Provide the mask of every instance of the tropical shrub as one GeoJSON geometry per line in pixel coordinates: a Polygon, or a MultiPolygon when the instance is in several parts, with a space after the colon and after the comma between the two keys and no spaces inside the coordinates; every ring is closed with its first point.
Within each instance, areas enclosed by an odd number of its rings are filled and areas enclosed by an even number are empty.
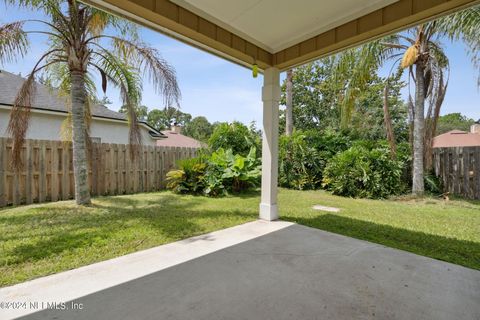
{"type": "Polygon", "coordinates": [[[198,193],[202,192],[205,186],[204,177],[205,171],[207,165],[203,157],[197,157],[195,158],[187,159],[179,161],[180,170],[172,170],[167,173],[167,188],[172,190],[177,193],[198,193]]]}
{"type": "Polygon", "coordinates": [[[425,192],[432,195],[441,195],[443,192],[444,188],[441,178],[435,175],[435,174],[432,169],[432,171],[426,172],[426,174],[424,178],[425,188],[425,192]]]}
{"type": "Polygon", "coordinates": [[[305,134],[307,143],[321,153],[323,160],[328,160],[338,153],[347,150],[352,144],[352,139],[350,135],[346,133],[342,132],[338,132],[331,130],[320,131],[318,130],[309,130],[304,132],[305,134]]]}
{"type": "Polygon", "coordinates": [[[206,173],[206,180],[214,182],[214,184],[207,184],[204,193],[208,195],[217,195],[220,193],[216,189],[217,185],[217,181],[221,181],[221,186],[220,191],[227,191],[239,192],[259,185],[261,174],[261,167],[258,159],[256,156],[256,148],[251,148],[247,156],[245,157],[239,154],[234,155],[232,149],[225,150],[221,148],[214,152],[213,152],[208,162],[208,167],[206,173]]]}
{"type": "MultiPolygon", "coordinates": [[[[405,187],[404,192],[410,192],[412,184],[412,149],[410,143],[406,142],[401,143],[397,144],[397,151],[396,158],[404,164],[402,174],[402,182],[405,187]]],[[[385,148],[389,144],[385,141],[385,148]]]]}
{"type": "Polygon", "coordinates": [[[279,163],[279,184],[283,187],[292,188],[301,190],[308,189],[315,189],[320,186],[322,179],[322,164],[319,160],[318,153],[313,147],[309,145],[306,139],[306,135],[298,131],[291,136],[282,136],[280,140],[279,163]]]}
{"type": "Polygon", "coordinates": [[[384,147],[380,147],[369,149],[363,146],[354,146],[349,149],[334,156],[327,165],[323,173],[323,186],[335,194],[343,196],[365,198],[385,198],[391,195],[398,194],[405,190],[405,185],[402,180],[402,175],[404,168],[404,162],[398,160],[392,159],[389,148],[384,147]]]}
{"type": "Polygon", "coordinates": [[[290,136],[283,136],[280,138],[279,165],[279,184],[284,187],[302,190],[307,189],[316,189],[321,187],[323,175],[323,171],[329,160],[336,154],[347,149],[351,143],[349,139],[346,135],[336,133],[332,131],[321,132],[317,130],[310,130],[306,131],[296,131],[290,136]]]}
{"type": "Polygon", "coordinates": [[[247,156],[252,147],[253,148],[260,152],[260,137],[254,128],[250,128],[239,122],[235,122],[231,123],[221,123],[216,126],[208,141],[208,145],[213,152],[221,148],[226,149],[232,149],[233,154],[238,154],[243,156],[247,156]]]}
{"type": "Polygon", "coordinates": [[[226,149],[220,148],[209,156],[203,155],[199,157],[182,161],[178,164],[180,169],[170,171],[167,175],[167,188],[179,193],[203,194],[209,196],[220,196],[228,194],[228,192],[239,192],[259,186],[261,174],[260,160],[256,157],[256,148],[251,148],[247,156],[233,153],[232,149],[226,149]]]}

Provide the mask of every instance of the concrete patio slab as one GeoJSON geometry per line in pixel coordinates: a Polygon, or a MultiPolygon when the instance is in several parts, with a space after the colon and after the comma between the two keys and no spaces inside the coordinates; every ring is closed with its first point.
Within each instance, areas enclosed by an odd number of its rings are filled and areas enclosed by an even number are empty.
{"type": "MultiPolygon", "coordinates": [[[[238,228],[261,229],[258,235],[234,245],[219,246],[209,252],[200,248],[216,242],[219,238],[209,239],[208,235],[196,241],[183,241],[181,246],[172,247],[155,258],[159,261],[171,259],[173,248],[191,247],[201,251],[197,257],[131,280],[127,273],[123,283],[103,289],[101,284],[97,291],[75,299],[76,306],[82,305],[82,310],[45,310],[26,316],[22,319],[245,319],[480,319],[480,271],[474,270],[374,244],[298,225],[281,222],[269,223],[258,221],[253,223],[220,231],[224,237],[231,233],[238,236],[238,228]],[[266,225],[278,230],[266,231],[266,225]]],[[[26,284],[0,290],[0,299],[4,299],[5,290],[10,290],[10,296],[18,291],[11,288],[22,288],[23,292],[32,295],[31,289],[35,288],[37,298],[45,291],[53,298],[67,300],[68,290],[61,292],[67,284],[57,282],[50,284],[50,288],[31,287],[26,284]]],[[[123,267],[121,261],[115,259],[111,272],[123,267]]],[[[107,274],[100,275],[89,274],[101,282],[107,274]]],[[[76,274],[69,279],[65,277],[64,282],[75,282],[76,274]]]]}

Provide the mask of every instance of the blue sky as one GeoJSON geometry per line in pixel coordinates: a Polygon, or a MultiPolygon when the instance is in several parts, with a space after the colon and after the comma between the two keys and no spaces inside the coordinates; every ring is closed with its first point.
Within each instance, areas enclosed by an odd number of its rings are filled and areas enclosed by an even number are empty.
{"type": "MultiPolygon", "coordinates": [[[[232,63],[148,29],[142,27],[141,32],[142,39],[159,50],[164,58],[175,68],[182,93],[181,110],[194,116],[205,115],[210,122],[238,120],[247,124],[254,120],[261,125],[262,110],[261,95],[262,77],[253,78],[250,70],[232,63]]],[[[480,119],[480,92],[476,86],[477,74],[466,54],[462,43],[450,43],[446,40],[445,44],[447,55],[450,59],[451,69],[450,83],[442,109],[442,114],[460,112],[474,119],[480,119]]],[[[2,66],[5,70],[16,73],[28,74],[34,64],[46,47],[46,37],[39,35],[30,35],[31,47],[27,56],[15,63],[2,66]]],[[[32,18],[39,18],[39,13],[34,13],[12,6],[6,7],[1,3],[0,8],[0,23],[32,18]]],[[[155,94],[151,86],[146,81],[144,85],[143,104],[150,109],[163,107],[162,98],[155,94]]],[[[116,110],[122,105],[118,95],[118,91],[111,87],[107,91],[107,97],[114,103],[108,107],[116,110]]],[[[38,25],[28,24],[26,29],[38,28],[38,25]]],[[[404,95],[409,91],[405,88],[404,95]]]]}

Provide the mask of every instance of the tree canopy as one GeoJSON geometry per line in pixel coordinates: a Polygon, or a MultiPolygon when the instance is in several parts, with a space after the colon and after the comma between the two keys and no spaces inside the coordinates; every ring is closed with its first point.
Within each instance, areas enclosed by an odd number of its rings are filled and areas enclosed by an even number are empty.
{"type": "Polygon", "coordinates": [[[452,130],[457,130],[468,131],[470,130],[470,126],[474,124],[475,120],[469,118],[465,116],[460,113],[450,113],[452,114],[447,114],[439,117],[436,133],[436,135],[442,134],[448,132],[452,130]]]}
{"type": "Polygon", "coordinates": [[[184,134],[202,142],[207,142],[211,135],[213,131],[213,125],[208,121],[206,117],[200,116],[194,118],[184,126],[183,133],[184,134]]]}
{"type": "MultiPolygon", "coordinates": [[[[329,57],[294,69],[293,76],[293,113],[294,127],[304,130],[312,129],[321,130],[348,131],[361,139],[385,139],[385,131],[383,109],[383,90],[388,80],[390,88],[388,99],[391,111],[392,121],[397,140],[402,141],[408,139],[407,120],[407,110],[406,103],[402,100],[400,91],[405,85],[398,74],[389,79],[383,78],[372,72],[365,87],[354,102],[355,106],[348,129],[341,126],[342,116],[341,111],[342,95],[348,84],[345,80],[353,70],[346,70],[347,77],[340,79],[336,76],[335,63],[337,62],[335,57],[329,57]]],[[[282,87],[282,103],[286,103],[286,87],[285,82],[282,87]]],[[[281,113],[280,132],[284,132],[284,115],[281,113]]]]}
{"type": "Polygon", "coordinates": [[[170,128],[172,124],[176,123],[177,124],[185,127],[187,123],[191,121],[192,117],[191,114],[182,112],[177,108],[172,107],[168,107],[164,109],[154,109],[149,112],[146,117],[146,120],[150,125],[158,130],[165,130],[170,128]]]}

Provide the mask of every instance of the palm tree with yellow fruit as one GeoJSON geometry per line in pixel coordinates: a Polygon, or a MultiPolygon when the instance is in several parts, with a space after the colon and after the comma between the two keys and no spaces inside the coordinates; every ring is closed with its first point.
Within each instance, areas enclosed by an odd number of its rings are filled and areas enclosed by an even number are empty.
{"type": "MultiPolygon", "coordinates": [[[[430,169],[432,165],[432,142],[444,98],[448,87],[449,70],[449,60],[442,45],[441,40],[455,41],[459,40],[465,43],[474,66],[480,70],[480,7],[476,6],[440,19],[422,24],[409,30],[374,41],[357,48],[345,52],[339,56],[337,64],[336,73],[340,79],[346,83],[346,89],[343,93],[342,108],[343,120],[346,125],[354,109],[355,100],[361,90],[367,85],[372,73],[389,61],[400,64],[400,68],[408,71],[409,81],[413,82],[415,92],[413,97],[409,96],[409,115],[411,126],[411,140],[413,148],[412,193],[418,196],[422,196],[424,192],[424,170],[430,169]],[[342,79],[342,74],[346,74],[345,70],[350,70],[348,79],[342,79]]],[[[384,104],[386,132],[390,128],[388,105],[384,104]]],[[[391,132],[388,137],[394,152],[394,137],[391,132]]],[[[388,84],[384,93],[388,95],[388,84]]]]}

